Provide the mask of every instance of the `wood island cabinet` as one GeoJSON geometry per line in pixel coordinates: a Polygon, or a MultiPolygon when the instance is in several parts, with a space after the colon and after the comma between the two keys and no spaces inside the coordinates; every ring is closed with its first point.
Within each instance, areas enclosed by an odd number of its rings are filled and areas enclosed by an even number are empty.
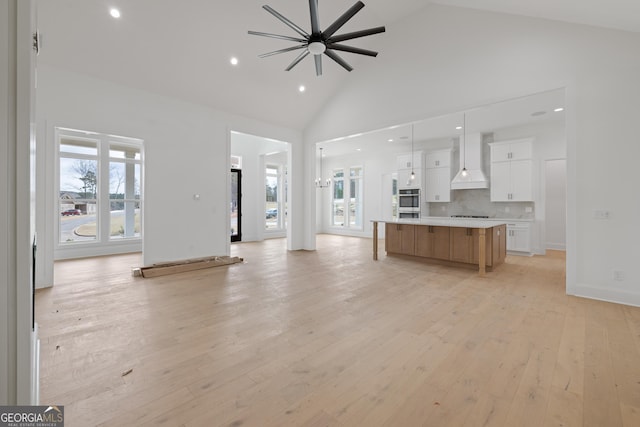
{"type": "Polygon", "coordinates": [[[386,252],[408,255],[415,255],[415,225],[407,224],[400,224],[386,223],[385,230],[385,248],[386,252]]]}
{"type": "Polygon", "coordinates": [[[488,228],[474,228],[410,224],[386,223],[385,228],[385,249],[388,254],[410,255],[417,257],[467,264],[480,264],[480,251],[481,229],[484,233],[485,263],[486,267],[492,267],[504,262],[506,255],[506,240],[507,236],[506,225],[499,225],[488,228]]]}
{"type": "Polygon", "coordinates": [[[428,226],[416,226],[416,244],[415,255],[418,256],[444,260],[449,260],[450,254],[450,231],[449,227],[437,226],[428,226]]]}

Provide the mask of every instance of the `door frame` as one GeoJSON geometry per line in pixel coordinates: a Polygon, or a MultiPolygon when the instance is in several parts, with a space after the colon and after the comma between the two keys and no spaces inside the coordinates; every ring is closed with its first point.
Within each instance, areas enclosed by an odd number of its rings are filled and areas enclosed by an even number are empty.
{"type": "MultiPolygon", "coordinates": [[[[237,232],[235,235],[231,235],[231,242],[238,242],[242,240],[242,169],[231,168],[231,174],[237,173],[237,232]]],[[[234,180],[229,180],[232,182],[234,180]]]]}

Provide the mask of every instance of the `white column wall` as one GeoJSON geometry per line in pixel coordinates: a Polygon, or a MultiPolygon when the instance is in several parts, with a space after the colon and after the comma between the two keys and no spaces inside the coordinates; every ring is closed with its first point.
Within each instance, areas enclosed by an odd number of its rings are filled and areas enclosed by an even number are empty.
{"type": "Polygon", "coordinates": [[[0,246],[0,405],[14,404],[16,395],[15,366],[16,361],[15,348],[15,335],[16,331],[15,316],[15,287],[16,279],[15,256],[15,215],[12,211],[15,198],[15,172],[11,158],[15,150],[15,74],[16,61],[15,55],[15,1],[0,2],[0,101],[0,142],[0,172],[2,176],[0,183],[0,246]]]}

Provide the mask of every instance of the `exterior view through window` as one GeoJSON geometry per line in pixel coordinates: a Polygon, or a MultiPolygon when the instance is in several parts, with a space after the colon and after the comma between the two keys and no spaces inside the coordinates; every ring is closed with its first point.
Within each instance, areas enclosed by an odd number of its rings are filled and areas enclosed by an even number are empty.
{"type": "Polygon", "coordinates": [[[350,174],[349,181],[350,179],[349,204],[349,221],[348,223],[350,228],[362,228],[363,215],[362,208],[362,196],[363,192],[362,167],[352,167],[350,170],[350,174]]]}
{"type": "Polygon", "coordinates": [[[286,171],[284,165],[266,165],[265,170],[265,230],[273,231],[286,229],[286,215],[287,211],[286,194],[286,171]]]}
{"type": "Polygon", "coordinates": [[[342,227],[354,229],[363,229],[363,168],[360,166],[349,167],[349,174],[345,181],[345,176],[344,169],[334,169],[332,176],[332,184],[331,225],[337,227],[342,227]]]}
{"type": "Polygon", "coordinates": [[[336,226],[344,226],[344,173],[343,169],[336,169],[333,171],[332,184],[331,225],[336,226]]]}
{"type": "Polygon", "coordinates": [[[66,245],[88,242],[106,242],[141,238],[141,209],[142,140],[88,132],[57,128],[58,152],[58,215],[59,245],[66,245]]]}

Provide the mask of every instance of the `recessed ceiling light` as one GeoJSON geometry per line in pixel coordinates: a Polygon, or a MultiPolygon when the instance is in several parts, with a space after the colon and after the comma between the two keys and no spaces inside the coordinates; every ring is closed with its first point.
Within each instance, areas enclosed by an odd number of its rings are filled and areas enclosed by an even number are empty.
{"type": "Polygon", "coordinates": [[[234,57],[231,57],[230,60],[231,65],[235,65],[234,66],[238,64],[238,58],[234,57]]]}
{"type": "Polygon", "coordinates": [[[545,114],[547,113],[544,111],[538,111],[533,113],[532,112],[531,116],[535,117],[544,115],[545,114]]]}
{"type": "Polygon", "coordinates": [[[307,89],[306,88],[304,85],[300,85],[298,89],[300,93],[301,92],[303,92],[307,89]]]}
{"type": "Polygon", "coordinates": [[[462,128],[462,126],[458,126],[454,129],[459,130],[463,129],[462,128]]]}
{"type": "Polygon", "coordinates": [[[355,150],[359,152],[363,150],[361,148],[357,148],[357,149],[355,150]]]}
{"type": "Polygon", "coordinates": [[[111,8],[110,11],[110,15],[114,18],[120,18],[121,14],[119,10],[115,8],[111,8]]]}
{"type": "Polygon", "coordinates": [[[392,142],[395,140],[391,138],[387,140],[389,141],[387,142],[392,142]]]}
{"type": "Polygon", "coordinates": [[[564,108],[563,107],[559,107],[555,109],[554,108],[554,112],[560,112],[564,111],[564,108]]]}

